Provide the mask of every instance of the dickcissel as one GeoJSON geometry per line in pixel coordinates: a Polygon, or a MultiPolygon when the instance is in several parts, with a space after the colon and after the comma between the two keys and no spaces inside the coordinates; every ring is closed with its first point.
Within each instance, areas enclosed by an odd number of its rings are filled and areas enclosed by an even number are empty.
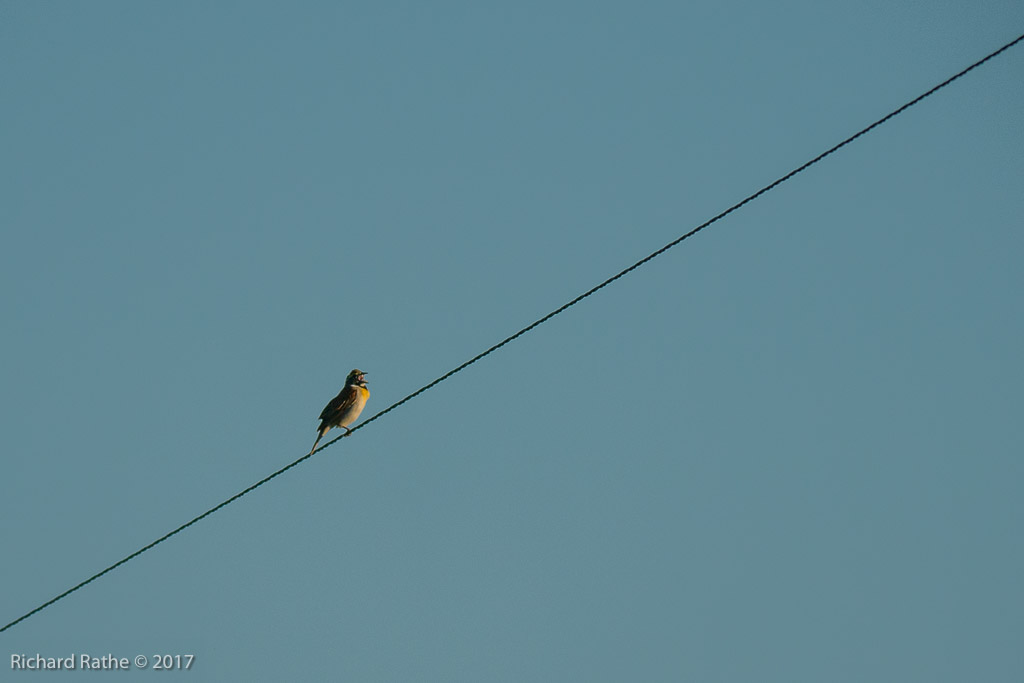
{"type": "Polygon", "coordinates": [[[345,385],[339,394],[326,405],[319,418],[321,423],[318,429],[318,436],[310,452],[312,454],[325,434],[333,427],[341,427],[346,429],[346,434],[351,431],[348,426],[356,420],[362,411],[370,394],[365,381],[365,373],[355,368],[347,376],[345,385]]]}

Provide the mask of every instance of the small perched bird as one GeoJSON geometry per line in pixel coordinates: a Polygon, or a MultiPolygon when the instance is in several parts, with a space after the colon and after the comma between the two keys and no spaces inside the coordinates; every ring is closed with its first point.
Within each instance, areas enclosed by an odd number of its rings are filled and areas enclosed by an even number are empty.
{"type": "Polygon", "coordinates": [[[323,436],[333,427],[341,427],[346,429],[346,434],[351,431],[348,426],[356,420],[362,411],[370,394],[365,381],[365,373],[355,368],[347,376],[345,386],[337,396],[329,402],[320,415],[321,424],[318,429],[318,436],[310,452],[314,452],[323,436]]]}

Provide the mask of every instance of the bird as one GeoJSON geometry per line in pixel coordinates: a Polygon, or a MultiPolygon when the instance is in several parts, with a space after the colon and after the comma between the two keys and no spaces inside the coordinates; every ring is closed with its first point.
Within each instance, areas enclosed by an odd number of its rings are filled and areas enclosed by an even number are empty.
{"type": "Polygon", "coordinates": [[[312,454],[325,434],[333,427],[343,427],[346,431],[346,435],[351,431],[348,426],[356,420],[364,408],[370,393],[366,386],[365,373],[357,369],[353,369],[348,375],[344,387],[337,396],[330,401],[323,410],[319,418],[321,423],[318,429],[318,436],[310,452],[312,454]]]}

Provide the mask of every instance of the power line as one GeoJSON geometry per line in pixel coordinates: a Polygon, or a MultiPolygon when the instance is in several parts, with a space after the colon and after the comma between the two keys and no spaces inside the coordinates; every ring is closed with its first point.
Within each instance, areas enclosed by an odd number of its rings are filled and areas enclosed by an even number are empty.
{"type": "Polygon", "coordinates": [[[133,559],[298,465],[325,449],[404,404],[532,330],[701,231],[839,150],[997,56],[1024,40],[1024,34],[1010,42],[864,128],[693,229],[498,343],[369,418],[357,426],[278,470],[189,521],[2,627],[0,632],[5,631],[133,559]]]}

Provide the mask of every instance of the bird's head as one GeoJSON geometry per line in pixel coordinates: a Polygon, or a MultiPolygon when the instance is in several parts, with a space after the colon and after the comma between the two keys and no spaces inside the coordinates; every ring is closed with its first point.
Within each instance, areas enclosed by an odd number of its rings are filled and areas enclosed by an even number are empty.
{"type": "Polygon", "coordinates": [[[348,375],[346,380],[346,384],[351,385],[365,386],[365,373],[357,369],[353,369],[348,375]]]}

